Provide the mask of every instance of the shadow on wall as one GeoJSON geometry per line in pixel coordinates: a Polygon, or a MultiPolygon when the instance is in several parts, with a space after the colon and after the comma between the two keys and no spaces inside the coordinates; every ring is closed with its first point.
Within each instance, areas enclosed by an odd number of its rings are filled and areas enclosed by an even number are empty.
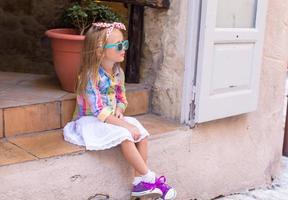
{"type": "MultiPolygon", "coordinates": [[[[0,71],[24,72],[42,74],[55,74],[53,66],[50,44],[50,40],[43,33],[48,29],[58,27],[65,27],[61,24],[60,20],[63,10],[74,0],[51,0],[47,1],[27,0],[9,0],[0,2],[0,71]]],[[[128,10],[124,7],[122,3],[111,3],[105,2],[105,4],[111,7],[128,21],[128,10]]]]}
{"type": "Polygon", "coordinates": [[[63,9],[69,2],[69,0],[51,0],[47,1],[27,0],[11,0],[7,1],[0,1],[0,70],[5,71],[24,72],[46,74],[54,74],[49,41],[44,35],[44,33],[47,28],[59,26],[59,19],[61,16],[63,9]]]}

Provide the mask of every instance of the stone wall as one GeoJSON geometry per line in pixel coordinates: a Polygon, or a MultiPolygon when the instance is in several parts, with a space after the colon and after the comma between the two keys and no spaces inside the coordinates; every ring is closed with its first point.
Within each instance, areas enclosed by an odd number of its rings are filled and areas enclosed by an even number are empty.
{"type": "MultiPolygon", "coordinates": [[[[0,1],[0,71],[27,72],[31,73],[54,74],[53,64],[49,40],[44,34],[47,29],[63,27],[60,19],[64,9],[73,0],[49,0],[45,1],[29,0],[7,0],[5,1],[0,1]]],[[[122,3],[110,3],[104,2],[116,11],[127,21],[128,12],[122,3]]]]}
{"type": "Polygon", "coordinates": [[[51,52],[48,39],[45,37],[44,32],[49,28],[59,26],[59,18],[62,14],[63,9],[70,0],[52,0],[48,1],[26,0],[11,0],[7,1],[0,1],[0,38],[1,36],[0,45],[0,70],[5,71],[26,72],[52,74],[54,73],[51,56],[51,52]]]}
{"type": "Polygon", "coordinates": [[[144,30],[143,55],[141,61],[141,82],[148,84],[152,87],[152,100],[151,104],[152,112],[165,116],[172,119],[180,119],[182,88],[184,65],[184,57],[186,26],[186,13],[187,1],[182,1],[172,0],[170,10],[162,10],[151,8],[145,8],[144,30]]]}

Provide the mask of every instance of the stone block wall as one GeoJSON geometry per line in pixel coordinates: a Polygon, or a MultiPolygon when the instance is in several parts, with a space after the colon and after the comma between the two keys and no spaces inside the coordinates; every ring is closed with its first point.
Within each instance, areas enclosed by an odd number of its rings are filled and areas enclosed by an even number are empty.
{"type": "MultiPolygon", "coordinates": [[[[0,2],[0,71],[22,72],[44,74],[55,74],[53,66],[52,56],[50,46],[50,41],[44,34],[47,29],[63,27],[60,19],[64,10],[73,0],[49,0],[45,1],[43,0],[39,1],[35,0],[5,0],[0,2]]],[[[128,10],[124,7],[122,3],[109,3],[105,2],[105,4],[111,7],[123,17],[123,19],[127,21],[128,14],[128,10]]]]}
{"type": "Polygon", "coordinates": [[[49,28],[59,26],[59,19],[62,14],[64,8],[69,2],[69,0],[51,0],[47,1],[27,0],[10,0],[8,1],[0,1],[0,38],[1,36],[0,45],[0,70],[4,71],[25,72],[47,74],[54,74],[51,52],[49,42],[43,33],[49,28]]]}
{"type": "Polygon", "coordinates": [[[180,119],[182,91],[182,87],[184,67],[184,63],[186,28],[187,1],[171,0],[171,7],[167,10],[162,10],[151,8],[146,8],[145,11],[144,28],[143,51],[141,62],[141,82],[149,84],[152,88],[151,106],[153,112],[172,119],[180,119]]]}

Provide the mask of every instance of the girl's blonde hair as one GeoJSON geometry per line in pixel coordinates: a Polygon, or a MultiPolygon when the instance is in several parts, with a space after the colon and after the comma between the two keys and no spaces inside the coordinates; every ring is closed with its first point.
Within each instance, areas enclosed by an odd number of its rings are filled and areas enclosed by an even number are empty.
{"type": "Polygon", "coordinates": [[[104,47],[107,41],[106,32],[107,34],[107,28],[99,29],[98,29],[93,26],[91,26],[91,27],[87,32],[85,36],[84,44],[82,52],[80,70],[78,74],[78,77],[76,87],[76,92],[81,94],[85,91],[87,84],[89,78],[90,78],[94,81],[98,80],[98,72],[100,64],[101,63],[104,56],[104,47]]]}

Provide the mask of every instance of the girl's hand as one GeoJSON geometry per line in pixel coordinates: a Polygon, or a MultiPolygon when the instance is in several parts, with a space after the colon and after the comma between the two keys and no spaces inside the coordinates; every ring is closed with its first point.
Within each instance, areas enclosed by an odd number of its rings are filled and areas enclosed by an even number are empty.
{"type": "Polygon", "coordinates": [[[115,117],[116,117],[120,119],[123,119],[123,113],[122,109],[117,107],[115,111],[115,115],[114,113],[115,117]]]}
{"type": "Polygon", "coordinates": [[[132,125],[131,125],[126,129],[128,129],[132,136],[135,141],[137,141],[140,137],[141,135],[139,130],[136,126],[132,125]]]}
{"type": "MultiPolygon", "coordinates": [[[[112,124],[119,126],[120,126],[127,129],[130,133],[134,140],[137,141],[140,137],[141,135],[139,129],[134,125],[124,120],[120,120],[120,119],[113,115],[111,115],[106,118],[106,122],[112,124]]],[[[122,117],[123,115],[121,111],[122,117]]]]}

